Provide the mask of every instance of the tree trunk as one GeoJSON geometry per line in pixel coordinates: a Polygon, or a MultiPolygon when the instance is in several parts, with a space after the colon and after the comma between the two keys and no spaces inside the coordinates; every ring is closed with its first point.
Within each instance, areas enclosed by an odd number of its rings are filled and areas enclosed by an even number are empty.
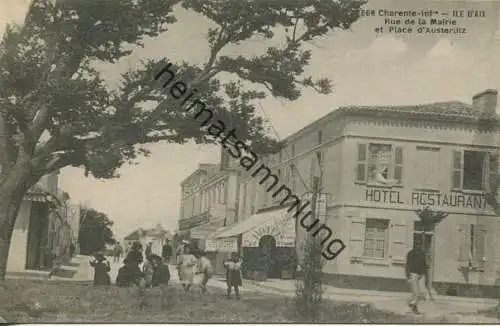
{"type": "MultiPolygon", "coordinates": [[[[0,282],[4,282],[5,277],[9,252],[14,225],[23,199],[24,193],[20,192],[7,192],[3,189],[6,187],[0,187],[0,193],[6,194],[0,197],[0,282]]],[[[20,257],[16,257],[17,260],[20,257]]]]}

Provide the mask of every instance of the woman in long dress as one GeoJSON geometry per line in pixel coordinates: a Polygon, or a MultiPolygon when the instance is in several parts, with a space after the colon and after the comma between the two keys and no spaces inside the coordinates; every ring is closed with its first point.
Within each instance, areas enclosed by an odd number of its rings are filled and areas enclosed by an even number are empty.
{"type": "Polygon", "coordinates": [[[195,271],[195,267],[197,263],[197,259],[195,257],[191,252],[190,248],[186,247],[184,252],[181,256],[181,261],[179,269],[179,275],[180,281],[183,287],[186,292],[190,289],[193,283],[195,271]]]}

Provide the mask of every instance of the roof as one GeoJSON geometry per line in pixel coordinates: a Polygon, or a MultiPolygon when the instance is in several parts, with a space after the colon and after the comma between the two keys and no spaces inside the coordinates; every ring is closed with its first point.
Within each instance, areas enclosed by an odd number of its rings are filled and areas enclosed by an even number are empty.
{"type": "Polygon", "coordinates": [[[137,230],[133,232],[124,238],[126,240],[140,240],[140,232],[141,231],[137,230]]]}
{"type": "Polygon", "coordinates": [[[166,235],[166,237],[170,239],[172,236],[170,231],[166,230],[160,225],[159,225],[154,228],[148,229],[138,229],[128,235],[123,239],[128,240],[140,240],[141,237],[146,236],[166,235]]]}
{"type": "MultiPolygon", "coordinates": [[[[425,120],[426,121],[455,122],[469,124],[477,124],[484,116],[479,110],[475,109],[472,105],[458,101],[447,101],[443,102],[437,102],[424,104],[410,105],[382,106],[344,106],[332,111],[323,117],[315,121],[287,137],[284,141],[289,141],[298,137],[305,132],[334,119],[347,116],[356,116],[397,118],[425,120]]],[[[494,118],[500,121],[500,117],[497,113],[494,118]]]]}
{"type": "Polygon", "coordinates": [[[201,172],[205,172],[208,174],[210,174],[218,170],[219,166],[219,164],[207,163],[200,163],[197,169],[193,172],[181,182],[181,185],[185,184],[188,180],[198,173],[201,172]]]}
{"type": "Polygon", "coordinates": [[[345,106],[338,109],[342,112],[349,113],[364,113],[369,114],[377,112],[378,113],[393,113],[411,116],[428,117],[442,117],[475,120],[482,117],[482,113],[473,107],[472,105],[457,101],[449,101],[445,102],[440,102],[425,104],[406,106],[345,106]]]}

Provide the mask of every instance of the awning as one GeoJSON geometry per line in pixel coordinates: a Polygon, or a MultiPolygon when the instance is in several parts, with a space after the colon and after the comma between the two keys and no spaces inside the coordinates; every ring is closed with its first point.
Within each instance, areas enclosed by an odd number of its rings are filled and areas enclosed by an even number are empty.
{"type": "Polygon", "coordinates": [[[198,239],[204,239],[208,237],[209,235],[213,234],[218,230],[222,228],[224,223],[224,219],[220,219],[195,227],[191,229],[191,238],[198,239]]]}
{"type": "Polygon", "coordinates": [[[295,220],[292,213],[288,213],[288,208],[284,208],[282,209],[264,212],[253,215],[239,223],[229,227],[225,230],[223,230],[216,235],[215,238],[220,238],[233,237],[243,233],[243,247],[257,247],[259,241],[262,236],[269,235],[275,238],[277,246],[284,247],[291,247],[295,246],[295,220]]]}

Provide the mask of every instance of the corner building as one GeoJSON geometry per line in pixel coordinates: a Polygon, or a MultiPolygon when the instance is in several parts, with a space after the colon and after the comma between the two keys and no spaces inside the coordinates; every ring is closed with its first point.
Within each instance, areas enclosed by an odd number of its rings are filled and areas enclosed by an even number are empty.
{"type": "Polygon", "coordinates": [[[223,262],[232,252],[237,250],[237,239],[233,237],[215,240],[214,235],[226,225],[234,223],[236,219],[238,172],[228,166],[228,155],[221,155],[221,164],[211,164],[203,163],[190,175],[181,182],[181,197],[180,218],[178,223],[180,238],[189,239],[197,244],[198,248],[204,250],[215,268],[215,272],[219,274],[224,272],[223,262]]]}
{"type": "MultiPolygon", "coordinates": [[[[379,290],[408,291],[405,276],[405,255],[415,245],[428,247],[432,282],[437,293],[451,295],[497,297],[495,286],[500,279],[500,220],[486,203],[485,190],[498,172],[499,126],[497,122],[485,128],[484,117],[497,116],[497,91],[488,90],[473,96],[472,105],[455,101],[410,106],[372,107],[342,107],[307,126],[285,139],[285,147],[281,152],[262,158],[279,178],[299,197],[311,191],[313,175],[321,175],[321,189],[326,201],[326,216],[319,218],[334,231],[331,239],[340,238],[347,248],[332,261],[328,261],[324,269],[326,282],[336,286],[379,290]],[[435,223],[430,229],[418,211],[428,208],[435,223]],[[438,217],[439,211],[445,215],[438,217]]],[[[284,209],[279,206],[280,198],[272,198],[272,192],[266,192],[267,184],[258,185],[261,178],[243,173],[240,181],[239,220],[255,219],[256,213],[284,209]]],[[[295,225],[295,245],[304,239],[306,232],[300,225],[295,225]]]]}

